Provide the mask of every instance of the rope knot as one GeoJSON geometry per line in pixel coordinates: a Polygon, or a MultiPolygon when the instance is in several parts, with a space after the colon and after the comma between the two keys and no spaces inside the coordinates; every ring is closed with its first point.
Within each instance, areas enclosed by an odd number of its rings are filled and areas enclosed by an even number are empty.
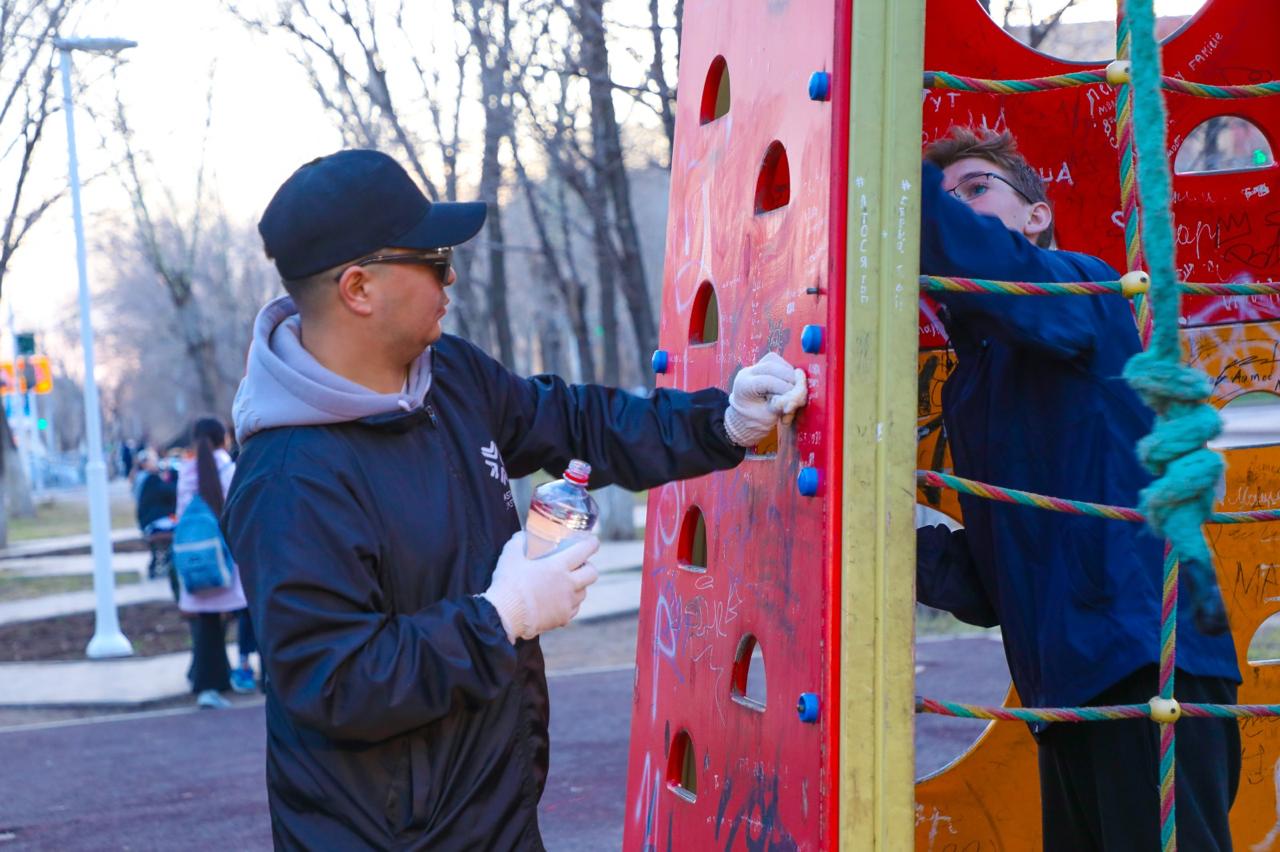
{"type": "Polygon", "coordinates": [[[1217,634],[1226,629],[1225,612],[1212,567],[1212,559],[1201,526],[1213,510],[1215,492],[1224,470],[1222,456],[1206,447],[1206,443],[1221,432],[1221,420],[1217,410],[1205,403],[1213,388],[1206,375],[1179,362],[1160,357],[1154,350],[1131,357],[1123,376],[1158,417],[1153,431],[1138,442],[1137,453],[1145,468],[1157,478],[1141,491],[1139,507],[1147,517],[1150,529],[1169,540],[1173,553],[1185,569],[1199,628],[1206,633],[1217,634]]]}

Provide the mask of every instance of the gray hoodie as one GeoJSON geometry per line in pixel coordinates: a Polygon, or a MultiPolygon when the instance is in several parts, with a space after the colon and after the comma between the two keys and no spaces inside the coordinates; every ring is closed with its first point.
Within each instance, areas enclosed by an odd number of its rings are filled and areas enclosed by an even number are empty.
{"type": "Polygon", "coordinates": [[[378,393],[338,375],[324,367],[302,346],[300,319],[292,299],[285,295],[267,304],[256,317],[248,358],[246,374],[239,387],[233,406],[233,417],[237,442],[243,443],[257,432],[276,427],[342,423],[399,410],[410,410],[421,406],[431,383],[431,347],[426,348],[411,364],[405,390],[397,394],[378,393]]]}

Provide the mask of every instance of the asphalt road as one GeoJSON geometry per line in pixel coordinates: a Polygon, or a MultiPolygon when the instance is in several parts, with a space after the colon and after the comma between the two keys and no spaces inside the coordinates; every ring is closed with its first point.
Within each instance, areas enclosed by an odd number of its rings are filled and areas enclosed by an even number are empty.
{"type": "MultiPolygon", "coordinates": [[[[181,709],[0,730],[0,852],[22,849],[75,850],[270,849],[270,833],[263,776],[264,718],[260,699],[218,713],[181,709]]],[[[627,666],[553,674],[549,679],[552,705],[552,767],[540,811],[545,845],[555,852],[597,852],[621,847],[633,673],[627,666]]],[[[999,700],[1008,684],[1000,643],[984,638],[924,643],[918,647],[918,689],[924,694],[966,701],[999,700]]],[[[924,716],[917,723],[917,775],[942,767],[962,751],[981,731],[983,724],[924,716]]]]}

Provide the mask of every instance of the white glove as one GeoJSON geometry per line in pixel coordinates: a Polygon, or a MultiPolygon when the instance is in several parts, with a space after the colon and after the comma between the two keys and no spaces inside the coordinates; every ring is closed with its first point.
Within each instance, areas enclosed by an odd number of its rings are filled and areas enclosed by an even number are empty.
{"type": "Polygon", "coordinates": [[[795,413],[807,400],[807,388],[804,371],[793,367],[780,356],[770,352],[753,365],[742,369],[735,378],[725,419],[726,430],[732,442],[743,447],[754,447],[771,432],[779,421],[790,423],[795,413]]]}
{"type": "Polygon", "coordinates": [[[586,588],[598,578],[597,569],[587,561],[599,548],[599,540],[594,536],[588,536],[557,552],[535,559],[525,557],[525,532],[515,533],[504,547],[496,565],[490,587],[482,594],[497,610],[510,641],[514,643],[517,638],[532,639],[549,630],[566,625],[577,614],[586,594],[586,588]]]}

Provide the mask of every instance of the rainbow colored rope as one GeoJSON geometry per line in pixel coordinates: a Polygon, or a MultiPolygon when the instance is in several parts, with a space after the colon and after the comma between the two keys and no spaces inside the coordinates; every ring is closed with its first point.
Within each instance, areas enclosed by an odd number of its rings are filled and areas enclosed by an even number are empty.
{"type": "MultiPolygon", "coordinates": [[[[916,696],[916,712],[960,718],[981,719],[997,721],[1048,722],[1075,722],[1104,721],[1153,717],[1150,704],[1106,705],[1086,707],[1036,708],[1016,708],[988,705],[978,705],[946,701],[916,696]]],[[[1236,719],[1280,717],[1280,704],[1259,704],[1237,705],[1194,703],[1179,703],[1181,716],[1200,718],[1232,718],[1236,719]]]]}
{"type": "MultiPolygon", "coordinates": [[[[1096,69],[1035,78],[1013,79],[994,79],[969,77],[941,71],[925,71],[923,77],[923,89],[1009,95],[1051,91],[1100,84],[1108,84],[1106,69],[1096,69]]],[[[1271,81],[1257,84],[1222,86],[1199,83],[1162,75],[1159,87],[1165,91],[1208,99],[1248,99],[1274,96],[1280,93],[1280,81],[1271,81]]],[[[1127,58],[1118,52],[1118,58],[1127,58]]]]}
{"type": "Polygon", "coordinates": [[[1090,70],[1036,78],[1005,80],[975,78],[951,74],[943,71],[924,72],[924,88],[931,89],[1000,94],[1016,94],[1049,91],[1108,82],[1105,70],[1090,70]]]}
{"type": "MultiPolygon", "coordinates": [[[[1121,280],[1044,283],[1003,281],[957,277],[933,276],[919,276],[921,292],[995,293],[1009,295],[1042,296],[1071,295],[1096,295],[1103,294],[1130,295],[1121,280]]],[[[1180,291],[1189,295],[1224,296],[1280,295],[1280,282],[1201,283],[1179,282],[1180,291]]],[[[1133,296],[1142,295],[1140,289],[1133,296]]]]}
{"type": "MultiPolygon", "coordinates": [[[[1035,507],[1067,514],[1081,515],[1140,523],[1146,523],[1146,516],[1136,509],[1092,502],[1072,500],[1002,487],[936,471],[921,470],[916,472],[919,484],[930,487],[945,488],[961,493],[995,501],[1035,507]]],[[[1208,523],[1227,525],[1280,521],[1280,509],[1264,509],[1239,512],[1212,513],[1207,520],[1208,523]]]]}

